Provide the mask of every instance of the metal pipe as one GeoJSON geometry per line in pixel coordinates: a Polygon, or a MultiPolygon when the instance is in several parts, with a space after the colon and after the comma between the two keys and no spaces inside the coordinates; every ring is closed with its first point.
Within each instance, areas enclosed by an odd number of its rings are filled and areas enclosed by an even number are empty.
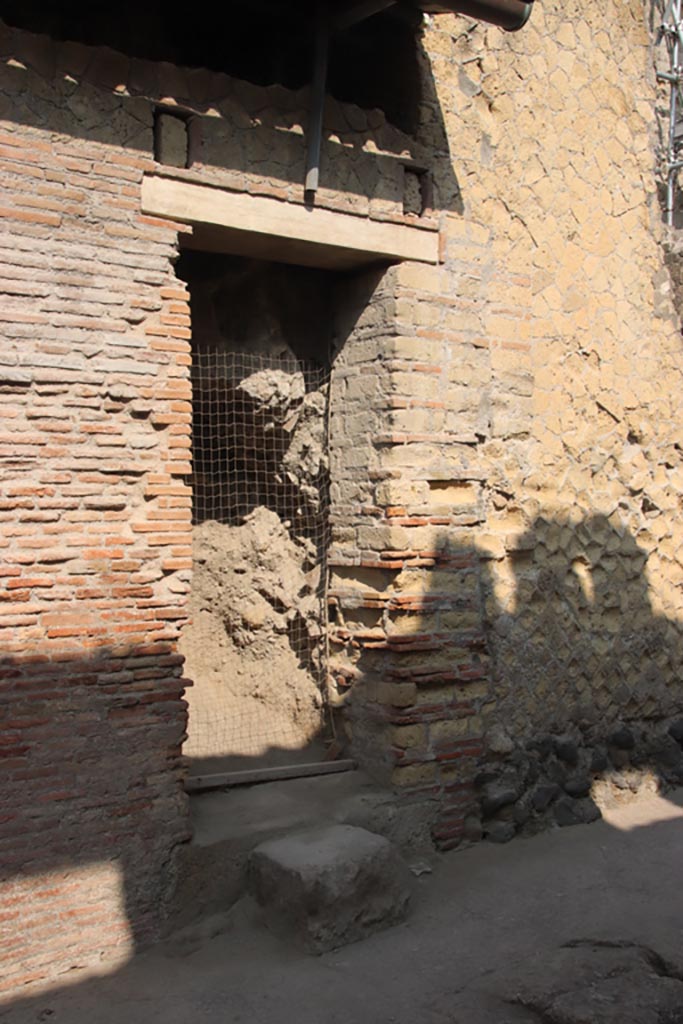
{"type": "Polygon", "coordinates": [[[448,13],[464,14],[478,20],[490,23],[509,31],[516,31],[523,27],[530,16],[533,6],[533,0],[526,2],[522,0],[426,0],[418,4],[423,11],[430,13],[448,13]]]}
{"type": "MultiPolygon", "coordinates": [[[[666,223],[673,226],[674,214],[675,183],[678,172],[676,165],[676,145],[675,134],[678,111],[679,82],[674,82],[670,91],[670,100],[668,134],[668,149],[667,154],[668,166],[666,196],[666,223]]],[[[671,45],[671,62],[672,76],[677,78],[681,75],[680,60],[681,32],[681,6],[682,0],[672,0],[671,9],[674,29],[672,33],[673,41],[671,45]]]]}
{"type": "Polygon", "coordinates": [[[311,109],[308,133],[309,133],[305,181],[305,194],[312,199],[319,188],[319,176],[328,63],[330,30],[328,8],[325,0],[320,0],[317,11],[316,22],[315,50],[313,79],[311,89],[311,109]]]}

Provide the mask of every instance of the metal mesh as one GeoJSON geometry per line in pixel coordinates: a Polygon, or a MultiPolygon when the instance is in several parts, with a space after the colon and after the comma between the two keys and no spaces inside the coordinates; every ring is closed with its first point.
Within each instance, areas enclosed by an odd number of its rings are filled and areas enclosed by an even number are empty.
{"type": "Polygon", "coordinates": [[[180,647],[186,658],[186,674],[195,684],[187,693],[190,702],[188,736],[185,750],[195,771],[222,771],[320,759],[323,753],[323,693],[326,676],[325,563],[328,538],[328,491],[327,436],[329,372],[319,366],[290,358],[214,350],[196,352],[193,357],[193,579],[190,605],[192,620],[183,633],[180,647]]]}

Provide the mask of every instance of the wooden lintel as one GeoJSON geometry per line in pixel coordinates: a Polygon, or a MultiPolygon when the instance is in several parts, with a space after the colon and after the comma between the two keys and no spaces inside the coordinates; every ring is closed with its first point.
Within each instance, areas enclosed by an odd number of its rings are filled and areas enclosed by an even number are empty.
{"type": "Polygon", "coordinates": [[[415,261],[436,264],[439,259],[439,234],[435,229],[380,221],[345,213],[252,195],[157,175],[145,176],[142,187],[142,208],[144,213],[194,225],[196,238],[187,241],[191,247],[196,247],[324,267],[349,267],[381,262],[415,261]],[[202,245],[203,235],[208,241],[202,245]]]}

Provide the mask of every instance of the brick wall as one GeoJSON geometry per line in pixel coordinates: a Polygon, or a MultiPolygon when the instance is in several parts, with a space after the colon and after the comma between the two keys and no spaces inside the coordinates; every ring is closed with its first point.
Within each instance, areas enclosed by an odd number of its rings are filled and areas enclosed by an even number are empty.
{"type": "MultiPolygon", "coordinates": [[[[476,713],[486,697],[491,697],[475,532],[485,518],[482,471],[471,456],[485,425],[480,385],[488,384],[488,369],[480,357],[487,353],[470,308],[476,303],[465,296],[454,297],[449,270],[407,263],[386,273],[336,362],[332,380],[344,381],[331,419],[333,498],[339,489],[349,494],[346,505],[333,505],[332,597],[334,616],[332,672],[338,694],[348,705],[348,725],[353,749],[363,764],[401,792],[420,799],[438,797],[445,818],[434,833],[444,843],[461,836],[465,808],[472,802],[471,785],[458,776],[457,761],[482,756],[482,718],[476,713]],[[335,408],[342,409],[345,421],[336,423],[335,408]],[[343,475],[351,475],[352,485],[342,484],[343,475]]],[[[477,251],[477,243],[463,235],[463,247],[477,251]]]]}
{"type": "MultiPolygon", "coordinates": [[[[182,666],[174,644],[183,618],[190,563],[190,495],[187,485],[190,412],[187,296],[173,274],[178,228],[140,215],[140,182],[152,163],[149,150],[151,111],[61,77],[54,87],[21,63],[21,48],[0,69],[2,197],[0,213],[0,279],[3,343],[0,355],[0,503],[2,564],[0,568],[0,689],[2,704],[3,791],[0,802],[2,992],[72,968],[119,957],[155,935],[172,878],[169,864],[173,847],[188,835],[179,756],[185,727],[182,666]]],[[[28,38],[24,64],[50,62],[49,51],[28,38]]]]}

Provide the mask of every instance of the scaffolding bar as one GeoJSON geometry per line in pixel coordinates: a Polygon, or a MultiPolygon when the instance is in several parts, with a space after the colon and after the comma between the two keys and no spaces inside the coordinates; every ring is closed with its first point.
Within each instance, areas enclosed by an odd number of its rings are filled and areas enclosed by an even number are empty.
{"type": "Polygon", "coordinates": [[[681,139],[683,135],[683,94],[680,89],[683,82],[683,67],[680,62],[683,51],[683,31],[682,12],[683,0],[668,0],[664,8],[657,41],[665,40],[669,61],[669,70],[658,70],[657,81],[669,83],[669,99],[665,151],[665,174],[666,184],[665,207],[665,220],[668,225],[673,225],[677,194],[679,171],[683,165],[683,153],[681,149],[681,139]]]}

